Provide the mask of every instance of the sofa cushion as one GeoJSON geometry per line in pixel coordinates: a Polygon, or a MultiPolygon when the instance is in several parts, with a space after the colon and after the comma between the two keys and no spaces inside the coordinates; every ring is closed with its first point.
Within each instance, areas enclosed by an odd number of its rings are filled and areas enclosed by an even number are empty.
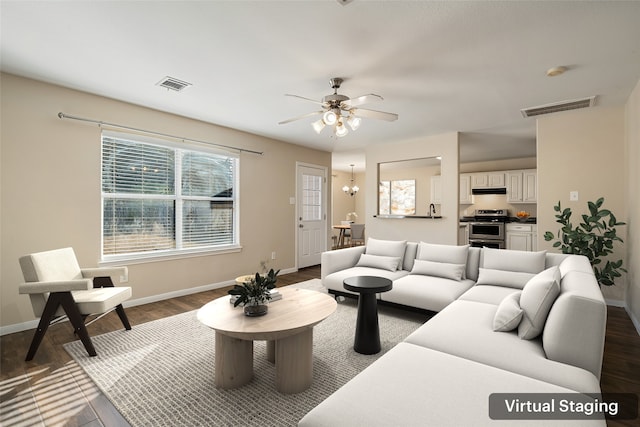
{"type": "MultiPolygon", "coordinates": [[[[431,244],[431,243],[420,242],[417,249],[416,260],[424,260],[434,262],[462,265],[466,265],[469,252],[469,245],[458,246],[454,245],[431,244]]],[[[463,268],[462,278],[466,278],[466,272],[463,268]]]]}
{"type": "Polygon", "coordinates": [[[545,259],[546,251],[532,252],[512,250],[496,249],[483,247],[482,250],[482,258],[480,267],[489,269],[536,274],[539,273],[545,269],[545,259]]]}
{"type": "Polygon", "coordinates": [[[465,268],[465,264],[455,264],[440,262],[436,262],[416,259],[410,274],[440,277],[458,281],[462,280],[465,268]]]}
{"type": "Polygon", "coordinates": [[[379,268],[384,270],[395,271],[397,270],[398,264],[400,262],[400,258],[396,257],[377,255],[371,255],[366,253],[361,255],[358,262],[355,266],[362,267],[366,267],[379,268]]]}
{"type": "Polygon", "coordinates": [[[535,274],[523,272],[516,272],[485,268],[480,268],[477,281],[477,285],[485,285],[502,286],[511,288],[522,289],[531,278],[535,276],[535,274]]]}
{"type": "Polygon", "coordinates": [[[403,265],[402,269],[407,271],[411,271],[415,260],[418,246],[418,243],[414,242],[407,242],[403,261],[403,265]]]}
{"type": "Polygon", "coordinates": [[[503,286],[480,285],[474,286],[458,298],[463,300],[486,303],[488,304],[499,305],[504,298],[518,290],[517,289],[503,286]]]}
{"type": "Polygon", "coordinates": [[[497,305],[458,300],[452,303],[407,337],[405,341],[506,370],[580,392],[589,392],[598,388],[599,381],[592,373],[578,367],[548,359],[539,339],[529,340],[520,339],[515,331],[497,333],[492,330],[493,321],[497,309],[497,305]]]}
{"type": "MultiPolygon", "coordinates": [[[[298,423],[299,427],[372,426],[454,426],[539,425],[541,421],[496,421],[489,417],[489,396],[493,393],[573,393],[572,389],[564,388],[437,351],[405,343],[399,343],[304,416],[298,423]]],[[[545,420],[543,425],[547,427],[566,426],[571,420],[545,420]]],[[[607,426],[604,420],[576,422],[583,426],[607,426]]],[[[600,390],[595,380],[589,391],[596,393],[600,390]]]]}
{"type": "Polygon", "coordinates": [[[523,311],[520,306],[519,302],[521,291],[515,292],[504,298],[498,307],[493,322],[493,330],[499,332],[507,332],[516,329],[521,320],[523,315],[523,311]]]}
{"type": "Polygon", "coordinates": [[[461,295],[474,285],[473,281],[464,279],[459,281],[431,276],[426,276],[409,274],[393,281],[393,290],[380,294],[380,298],[384,301],[396,303],[431,311],[439,311],[454,301],[461,295]]]}
{"type": "Polygon", "coordinates": [[[357,295],[357,293],[346,291],[342,285],[345,278],[357,276],[375,276],[387,278],[393,281],[404,276],[408,275],[409,272],[401,270],[392,271],[369,267],[352,267],[332,273],[326,276],[322,280],[323,284],[327,289],[357,295]]]}
{"type": "Polygon", "coordinates": [[[368,238],[365,253],[371,255],[387,256],[399,258],[397,269],[402,269],[404,256],[406,247],[406,240],[400,241],[379,240],[379,239],[368,238]]]}
{"type": "Polygon", "coordinates": [[[560,292],[560,282],[561,278],[559,268],[554,266],[540,273],[531,279],[524,287],[520,299],[520,305],[523,311],[523,317],[518,327],[518,334],[521,339],[532,339],[537,337],[542,331],[548,314],[555,300],[560,292]]]}

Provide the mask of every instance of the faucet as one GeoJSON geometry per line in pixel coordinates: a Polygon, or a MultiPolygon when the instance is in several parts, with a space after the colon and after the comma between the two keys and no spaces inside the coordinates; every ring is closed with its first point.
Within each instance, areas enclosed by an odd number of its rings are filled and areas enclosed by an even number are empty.
{"type": "Polygon", "coordinates": [[[432,202],[429,206],[429,215],[427,216],[432,217],[436,212],[435,206],[432,202]]]}

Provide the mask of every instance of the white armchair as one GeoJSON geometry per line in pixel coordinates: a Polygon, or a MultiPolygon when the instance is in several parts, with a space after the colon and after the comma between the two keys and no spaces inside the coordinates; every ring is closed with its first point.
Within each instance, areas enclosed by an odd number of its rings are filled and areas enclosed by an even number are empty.
{"type": "Polygon", "coordinates": [[[132,329],[122,305],[132,295],[130,287],[114,287],[112,278],[119,282],[121,277],[128,274],[127,267],[80,269],[73,248],[64,248],[55,250],[31,254],[19,259],[25,282],[19,286],[19,293],[29,295],[34,313],[40,320],[25,360],[32,360],[50,324],[68,319],[91,357],[97,355],[85,326],[115,309],[126,330],[132,329]],[[85,324],[85,320],[92,315],[99,315],[90,322],[85,324]]]}

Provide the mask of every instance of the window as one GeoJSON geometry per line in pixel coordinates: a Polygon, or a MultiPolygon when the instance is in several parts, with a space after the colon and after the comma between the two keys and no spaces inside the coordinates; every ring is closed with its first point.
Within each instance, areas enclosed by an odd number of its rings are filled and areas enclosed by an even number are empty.
{"type": "Polygon", "coordinates": [[[105,133],[102,137],[102,194],[103,210],[102,233],[102,254],[103,260],[189,252],[230,248],[238,245],[237,220],[237,157],[219,154],[212,151],[198,151],[179,148],[168,143],[143,141],[133,137],[117,136],[105,133]]]}

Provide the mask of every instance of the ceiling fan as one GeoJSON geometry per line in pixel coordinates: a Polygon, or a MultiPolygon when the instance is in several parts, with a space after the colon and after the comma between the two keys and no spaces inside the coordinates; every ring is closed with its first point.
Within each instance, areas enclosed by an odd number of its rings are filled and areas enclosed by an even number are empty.
{"type": "Polygon", "coordinates": [[[394,113],[383,112],[374,110],[359,108],[359,106],[367,103],[380,101],[384,100],[381,96],[373,94],[363,95],[352,99],[337,92],[344,80],[341,78],[331,78],[329,81],[334,93],[323,97],[322,101],[318,101],[300,96],[296,95],[286,94],[284,95],[303,99],[318,104],[322,106],[322,110],[309,113],[303,115],[279,122],[279,124],[284,124],[305,118],[319,115],[323,115],[320,119],[312,123],[312,126],[319,135],[325,126],[333,126],[335,135],[339,137],[345,136],[348,132],[345,122],[354,131],[360,126],[361,118],[370,118],[389,121],[394,121],[398,119],[398,115],[394,113]]]}

